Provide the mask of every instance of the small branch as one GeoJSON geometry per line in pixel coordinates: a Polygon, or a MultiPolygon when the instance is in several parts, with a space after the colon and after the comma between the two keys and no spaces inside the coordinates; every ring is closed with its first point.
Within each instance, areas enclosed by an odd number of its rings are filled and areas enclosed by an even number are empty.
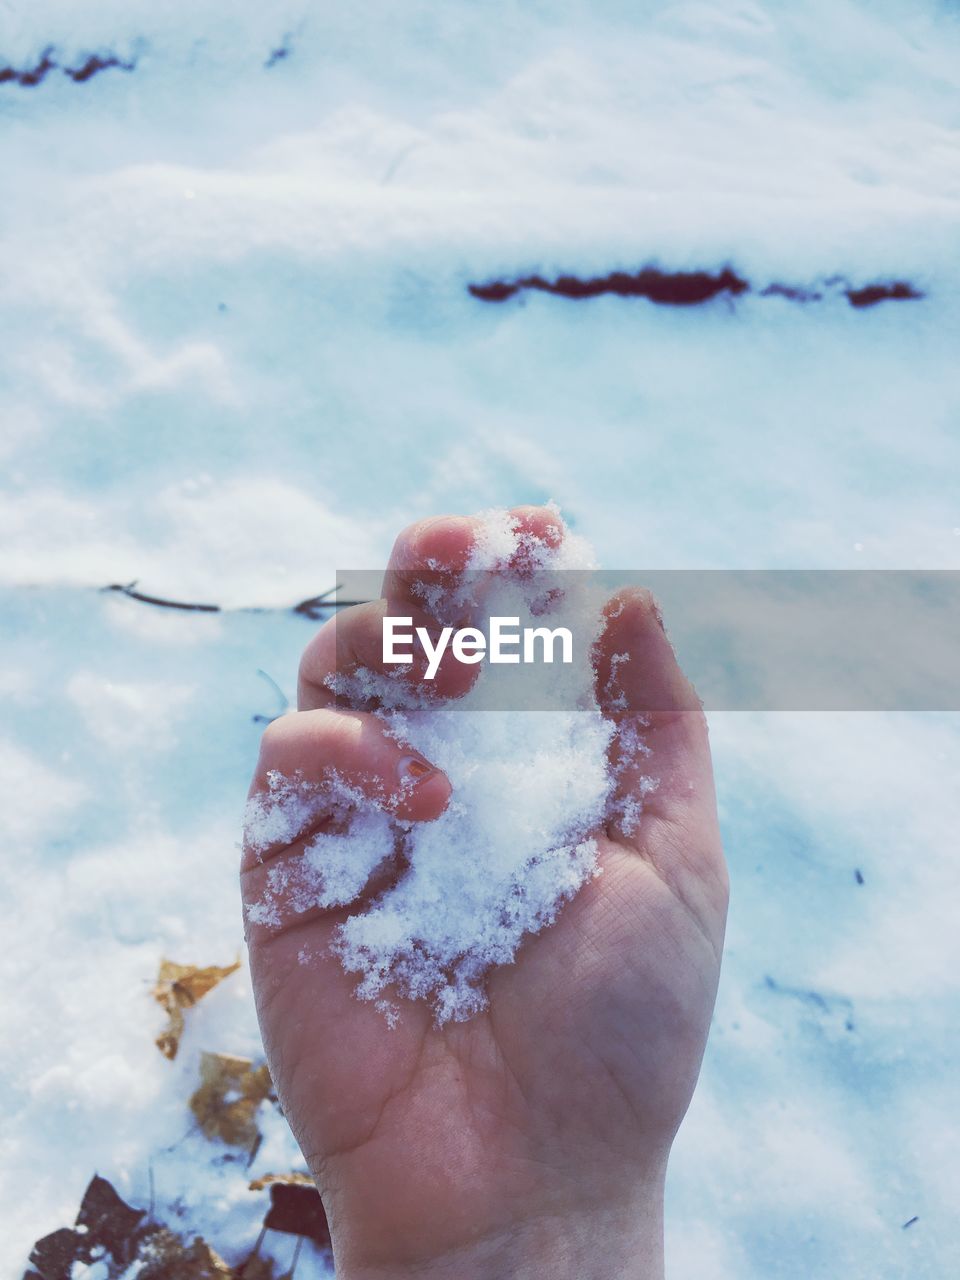
{"type": "Polygon", "coordinates": [[[137,579],[127,584],[110,584],[99,589],[103,592],[116,592],[136,602],[180,611],[210,613],[242,612],[253,613],[290,612],[318,621],[325,616],[325,612],[366,603],[368,601],[350,599],[336,600],[328,598],[339,588],[335,586],[320,594],[302,601],[292,606],[242,606],[231,608],[217,604],[180,601],[152,595],[137,590],[137,579]]]}
{"type": "Polygon", "coordinates": [[[265,670],[257,668],[257,672],[272,688],[276,693],[280,709],[272,716],[256,713],[252,718],[254,723],[270,724],[284,714],[289,708],[289,700],[278,684],[265,670]]]}
{"type": "Polygon", "coordinates": [[[323,616],[322,611],[356,606],[370,602],[366,600],[350,599],[331,600],[327,598],[338,588],[334,587],[316,597],[303,601],[292,607],[291,611],[312,620],[317,620],[323,616]]]}
{"type": "Polygon", "coordinates": [[[171,600],[146,594],[136,590],[137,581],[126,584],[111,584],[100,589],[105,592],[118,592],[131,599],[143,603],[165,608],[169,608],[184,611],[211,613],[221,612],[221,606],[214,604],[193,603],[171,600]]]}

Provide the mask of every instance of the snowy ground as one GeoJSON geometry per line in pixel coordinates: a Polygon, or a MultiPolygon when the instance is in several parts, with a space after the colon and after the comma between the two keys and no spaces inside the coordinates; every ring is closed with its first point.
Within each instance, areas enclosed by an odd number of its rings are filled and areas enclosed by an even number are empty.
{"type": "MultiPolygon", "coordinates": [[[[95,1169],[138,1203],[182,1216],[233,1261],[255,1238],[263,1208],[248,1176],[291,1168],[297,1154],[276,1113],[264,1108],[265,1141],[250,1172],[188,1128],[200,1050],[257,1055],[257,1031],[243,971],[191,1010],[184,1046],[172,1065],[153,1046],[164,1016],[148,994],[161,958],[229,964],[240,943],[233,842],[259,729],[251,717],[279,709],[262,667],[289,693],[310,621],[285,612],[165,612],[95,588],[138,579],[142,591],[229,606],[285,606],[331,586],[335,567],[381,564],[397,527],[423,514],[554,497],[608,566],[960,568],[958,304],[960,13],[944,0],[688,3],[563,0],[344,5],[104,2],[83,15],[69,0],[0,5],[0,80],[2,384],[0,752],[6,861],[3,954],[1,1261],[15,1275],[35,1238],[70,1221],[95,1169]],[[734,267],[753,290],[688,310],[609,296],[578,302],[531,292],[503,304],[478,302],[468,285],[535,274],[600,276],[653,263],[668,271],[734,267]],[[806,305],[760,294],[771,281],[809,288],[838,272],[853,286],[907,280],[924,298],[855,309],[840,292],[806,305]],[[75,79],[93,52],[133,64],[75,79]]],[[[942,1280],[958,1251],[960,1068],[957,916],[960,743],[955,715],[724,714],[711,725],[734,889],[724,980],[701,1087],[678,1145],[669,1182],[668,1257],[673,1280],[772,1280],[827,1276],[942,1280]]],[[[289,1262],[292,1237],[273,1237],[277,1258],[289,1262]]],[[[304,1253],[298,1280],[323,1271],[304,1253]]]]}

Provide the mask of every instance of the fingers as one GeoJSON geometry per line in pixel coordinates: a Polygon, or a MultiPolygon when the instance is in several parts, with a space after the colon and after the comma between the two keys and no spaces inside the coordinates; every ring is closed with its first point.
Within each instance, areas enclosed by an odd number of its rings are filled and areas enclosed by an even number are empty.
{"type": "MultiPolygon", "coordinates": [[[[382,594],[392,604],[424,604],[424,584],[451,582],[467,568],[481,525],[480,518],[445,515],[431,518],[409,526],[397,538],[384,579],[382,594]]],[[[563,523],[552,507],[525,505],[512,508],[508,513],[508,520],[517,540],[517,546],[504,568],[520,570],[531,566],[534,551],[542,545],[554,548],[559,546],[563,538],[563,523]]]]}
{"type": "Polygon", "coordinates": [[[408,526],[397,536],[382,584],[382,595],[395,611],[416,607],[423,610],[427,597],[424,589],[436,584],[452,583],[467,568],[479,525],[478,518],[451,515],[430,518],[408,526]]]}
{"type": "MultiPolygon", "coordinates": [[[[457,516],[438,516],[409,525],[397,537],[383,581],[381,599],[343,610],[325,624],[308,645],[301,660],[297,702],[301,710],[344,704],[333,689],[333,676],[352,677],[359,669],[390,677],[423,693],[428,691],[438,697],[461,697],[477,679],[478,669],[456,661],[448,649],[430,686],[424,683],[426,664],[422,646],[413,646],[414,660],[408,669],[383,663],[383,617],[411,617],[411,626],[435,631],[438,622],[426,609],[431,587],[452,585],[468,564],[478,524],[477,519],[457,516]]],[[[376,697],[363,699],[351,690],[347,700],[374,706],[376,697]]]]}
{"type": "Polygon", "coordinates": [[[525,539],[543,543],[554,548],[559,546],[563,537],[563,524],[554,507],[526,504],[511,508],[509,514],[515,530],[525,539]]]}
{"type": "MultiPolygon", "coordinates": [[[[414,749],[387,735],[381,720],[367,712],[320,710],[285,715],[272,723],[263,734],[259,759],[249,794],[251,798],[271,795],[271,775],[301,780],[308,792],[323,786],[335,776],[400,821],[430,821],[444,812],[452,790],[446,775],[414,749]]],[[[248,829],[245,833],[244,865],[269,858],[274,847],[290,843],[283,836],[300,837],[304,831],[277,824],[275,839],[265,827],[265,838],[257,839],[248,829]]],[[[318,817],[307,813],[308,806],[302,810],[304,822],[318,817]]]]}
{"type": "Polygon", "coordinates": [[[510,567],[515,571],[523,572],[531,570],[539,564],[538,553],[542,545],[552,548],[559,547],[563,539],[564,531],[562,522],[554,510],[549,507],[526,505],[512,508],[510,512],[511,523],[518,538],[518,545],[511,558],[510,567]]]}
{"type": "Polygon", "coordinates": [[[425,681],[428,659],[422,644],[411,645],[412,663],[399,665],[385,664],[383,660],[383,619],[387,616],[402,616],[410,619],[410,626],[403,629],[409,634],[412,628],[425,627],[436,643],[438,624],[423,609],[413,604],[393,605],[383,599],[344,609],[326,623],[307,646],[301,660],[298,684],[298,705],[301,710],[344,705],[345,699],[353,706],[372,707],[377,699],[372,695],[364,702],[359,691],[339,692],[336,677],[349,678],[361,670],[387,676],[421,695],[428,693],[437,698],[454,698],[462,696],[471,688],[479,673],[478,668],[457,661],[451,648],[445,649],[435,674],[429,682],[425,681]]]}
{"type": "Polygon", "coordinates": [[[701,711],[701,703],[693,687],[682,672],[665,631],[659,608],[651,593],[644,588],[628,587],[617,592],[604,606],[604,627],[596,649],[597,692],[602,711],[614,717],[622,710],[658,717],[663,724],[676,713],[701,711]]]}
{"type": "Polygon", "coordinates": [[[379,719],[366,713],[320,710],[286,715],[267,728],[251,789],[244,832],[241,875],[249,941],[271,936],[297,922],[379,890],[374,876],[396,858],[399,823],[431,821],[444,812],[452,790],[446,775],[414,749],[387,736],[379,719]]]}
{"type": "Polygon", "coordinates": [[[614,595],[604,608],[604,626],[594,650],[597,696],[602,712],[619,726],[612,759],[620,775],[623,801],[646,797],[645,806],[661,812],[680,811],[703,796],[713,804],[713,784],[706,722],[697,693],[684,675],[665,632],[656,601],[647,590],[627,587],[614,595]]]}
{"type": "Polygon", "coordinates": [[[608,829],[611,835],[643,857],[699,923],[719,954],[728,894],[728,880],[718,822],[706,721],[697,694],[682,672],[663,627],[656,601],[648,591],[632,588],[617,593],[605,606],[605,625],[595,648],[598,702],[617,728],[609,756],[617,781],[608,829]]]}
{"type": "MultiPolygon", "coordinates": [[[[439,516],[410,525],[397,538],[383,582],[383,599],[343,610],[323,626],[302,654],[298,686],[298,704],[301,710],[348,705],[369,709],[378,704],[373,688],[366,694],[357,686],[338,696],[335,677],[351,677],[361,670],[387,676],[411,689],[440,698],[459,698],[469,691],[479,676],[479,667],[459,662],[448,647],[431,682],[424,682],[427,658],[421,645],[412,645],[413,661],[408,667],[383,663],[383,617],[410,617],[411,628],[426,627],[435,642],[441,596],[449,595],[468,565],[481,524],[477,517],[439,516]]],[[[507,513],[519,543],[505,568],[520,572],[537,562],[535,553],[541,546],[558,547],[563,537],[563,524],[551,507],[521,506],[507,513]]],[[[452,620],[444,614],[443,624],[462,624],[466,618],[452,620]]]]}

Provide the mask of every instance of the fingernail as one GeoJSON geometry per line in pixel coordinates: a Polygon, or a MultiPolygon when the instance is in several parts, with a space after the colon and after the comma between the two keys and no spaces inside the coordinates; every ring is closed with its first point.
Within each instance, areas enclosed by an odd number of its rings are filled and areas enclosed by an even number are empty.
{"type": "Polygon", "coordinates": [[[435,768],[418,756],[406,755],[401,758],[398,765],[398,771],[401,781],[409,781],[415,784],[432,774],[436,772],[435,768]]]}

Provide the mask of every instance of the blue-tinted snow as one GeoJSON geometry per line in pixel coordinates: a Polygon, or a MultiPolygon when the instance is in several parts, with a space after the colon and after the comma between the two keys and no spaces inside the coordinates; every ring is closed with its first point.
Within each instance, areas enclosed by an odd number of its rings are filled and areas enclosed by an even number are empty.
{"type": "MultiPolygon", "coordinates": [[[[160,956],[227,964],[240,942],[233,841],[258,734],[251,714],[276,710],[262,666],[289,692],[310,622],[287,614],[166,614],[94,589],[138,578],[144,591],[233,605],[285,605],[329,587],[336,566],[382,563],[398,525],[427,513],[554,497],[606,564],[627,567],[959,567],[957,375],[960,16],[935,0],[710,3],[368,4],[98,4],[13,0],[0,13],[0,63],[28,69],[50,44],[65,67],[107,50],[138,64],[76,84],[58,71],[34,88],[0,84],[2,170],[0,520],[5,641],[0,675],[6,866],[0,1083],[11,1105],[2,1145],[3,1265],[15,1272],[35,1237],[69,1220],[94,1169],[145,1205],[151,1162],[160,1210],[185,1197],[189,1221],[237,1256],[256,1235],[259,1206],[243,1172],[185,1130],[200,1049],[255,1054],[257,1034],[245,978],[233,977],[195,1010],[175,1065],[152,1046],[163,1016],[147,995],[160,956]],[[807,306],[755,295],[683,311],[610,298],[579,304],[533,294],[499,307],[469,298],[468,283],[528,274],[633,270],[649,261],[670,269],[734,267],[754,283],[908,279],[927,297],[857,312],[840,297],[807,306]]],[[[727,958],[702,1084],[677,1146],[669,1185],[668,1252],[674,1280],[791,1280],[812,1275],[942,1280],[959,1252],[960,1165],[950,1125],[960,1110],[956,718],[931,716],[729,716],[715,716],[712,734],[734,887],[727,958]]],[[[253,1172],[289,1166],[296,1151],[275,1118],[253,1172]]]]}

